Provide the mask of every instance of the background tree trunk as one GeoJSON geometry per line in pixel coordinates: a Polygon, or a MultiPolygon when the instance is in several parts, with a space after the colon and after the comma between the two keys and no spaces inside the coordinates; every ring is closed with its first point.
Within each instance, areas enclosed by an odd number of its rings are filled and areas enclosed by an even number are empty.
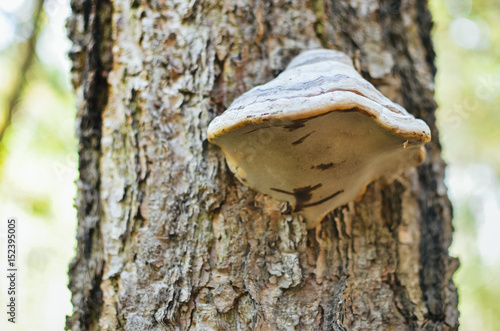
{"type": "Polygon", "coordinates": [[[445,165],[441,158],[434,113],[436,106],[433,98],[434,54],[430,37],[431,18],[424,0],[276,0],[270,1],[248,0],[150,0],[72,0],[73,13],[67,24],[72,41],[73,81],[78,97],[77,133],[79,137],[78,226],[78,252],[70,267],[70,288],[73,294],[74,313],[67,321],[67,328],[74,330],[188,330],[335,330],[368,329],[397,330],[422,328],[432,330],[458,328],[457,293],[451,278],[459,262],[447,255],[452,236],[451,208],[443,182],[445,165]],[[432,127],[433,141],[427,145],[428,159],[417,169],[410,169],[391,184],[371,183],[361,203],[350,203],[332,212],[316,229],[307,231],[301,218],[284,214],[282,204],[239,184],[228,171],[221,151],[206,141],[206,125],[243,92],[276,76],[302,50],[321,47],[342,50],[354,58],[361,73],[385,94],[432,127]]]}

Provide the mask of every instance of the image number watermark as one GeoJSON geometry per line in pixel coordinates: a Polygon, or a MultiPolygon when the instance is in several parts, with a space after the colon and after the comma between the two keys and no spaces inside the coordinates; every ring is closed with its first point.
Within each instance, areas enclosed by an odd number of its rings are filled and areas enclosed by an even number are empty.
{"type": "Polygon", "coordinates": [[[18,222],[16,218],[7,218],[6,241],[6,268],[7,288],[5,292],[7,293],[7,299],[6,312],[8,321],[12,323],[16,323],[17,311],[17,293],[18,289],[17,285],[18,271],[17,261],[18,247],[18,222]]]}

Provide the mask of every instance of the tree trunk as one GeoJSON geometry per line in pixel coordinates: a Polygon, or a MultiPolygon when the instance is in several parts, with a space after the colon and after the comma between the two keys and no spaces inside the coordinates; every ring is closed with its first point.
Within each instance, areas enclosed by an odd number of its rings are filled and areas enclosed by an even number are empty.
{"type": "Polygon", "coordinates": [[[398,330],[415,329],[444,330],[458,328],[457,292],[451,278],[459,263],[447,254],[452,236],[452,212],[443,181],[445,169],[435,123],[434,81],[435,67],[430,32],[432,24],[425,0],[318,0],[304,1],[282,0],[178,0],[174,1],[72,0],[73,13],[67,24],[74,44],[70,54],[73,60],[73,81],[78,98],[77,133],[79,137],[78,224],[78,252],[69,269],[74,314],[66,320],[68,330],[340,330],[363,329],[398,330]],[[430,125],[434,139],[428,144],[425,163],[400,175],[393,183],[373,182],[360,202],[351,203],[331,212],[316,229],[307,231],[302,218],[283,212],[283,204],[239,184],[228,170],[220,150],[206,141],[206,130],[208,123],[244,91],[273,79],[301,51],[314,48],[336,48],[353,57],[361,73],[387,96],[430,125]]]}

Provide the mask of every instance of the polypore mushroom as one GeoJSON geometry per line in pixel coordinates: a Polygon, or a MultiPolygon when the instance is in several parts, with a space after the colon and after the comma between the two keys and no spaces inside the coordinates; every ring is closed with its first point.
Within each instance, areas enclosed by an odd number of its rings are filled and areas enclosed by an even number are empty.
{"type": "Polygon", "coordinates": [[[222,148],[230,169],[243,184],[281,201],[287,201],[306,219],[307,229],[314,228],[328,212],[355,199],[369,183],[381,177],[389,177],[410,167],[419,165],[425,158],[424,144],[430,140],[430,129],[422,120],[416,119],[403,108],[385,97],[353,68],[350,58],[341,52],[330,50],[314,50],[305,52],[296,57],[280,75],[266,84],[254,88],[240,96],[223,114],[215,118],[208,127],[208,140],[222,148]]]}

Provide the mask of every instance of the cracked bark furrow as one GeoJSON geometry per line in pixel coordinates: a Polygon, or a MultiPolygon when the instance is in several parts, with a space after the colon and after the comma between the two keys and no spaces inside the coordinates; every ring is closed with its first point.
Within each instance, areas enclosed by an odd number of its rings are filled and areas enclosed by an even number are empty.
{"type": "Polygon", "coordinates": [[[78,99],[77,126],[80,177],[77,182],[78,190],[76,205],[78,212],[78,227],[77,234],[78,244],[76,256],[71,263],[69,271],[70,277],[69,287],[73,293],[72,302],[74,306],[74,314],[66,320],[66,328],[74,330],[98,330],[102,303],[102,294],[101,285],[104,262],[102,252],[102,235],[99,228],[101,213],[101,208],[99,192],[100,179],[101,121],[102,112],[107,103],[107,96],[108,85],[106,77],[111,68],[112,59],[110,51],[111,42],[110,33],[111,27],[109,18],[112,12],[112,7],[110,3],[105,1],[72,1],[73,16],[68,20],[68,29],[74,44],[70,52],[70,56],[73,61],[72,79],[78,99]]]}

